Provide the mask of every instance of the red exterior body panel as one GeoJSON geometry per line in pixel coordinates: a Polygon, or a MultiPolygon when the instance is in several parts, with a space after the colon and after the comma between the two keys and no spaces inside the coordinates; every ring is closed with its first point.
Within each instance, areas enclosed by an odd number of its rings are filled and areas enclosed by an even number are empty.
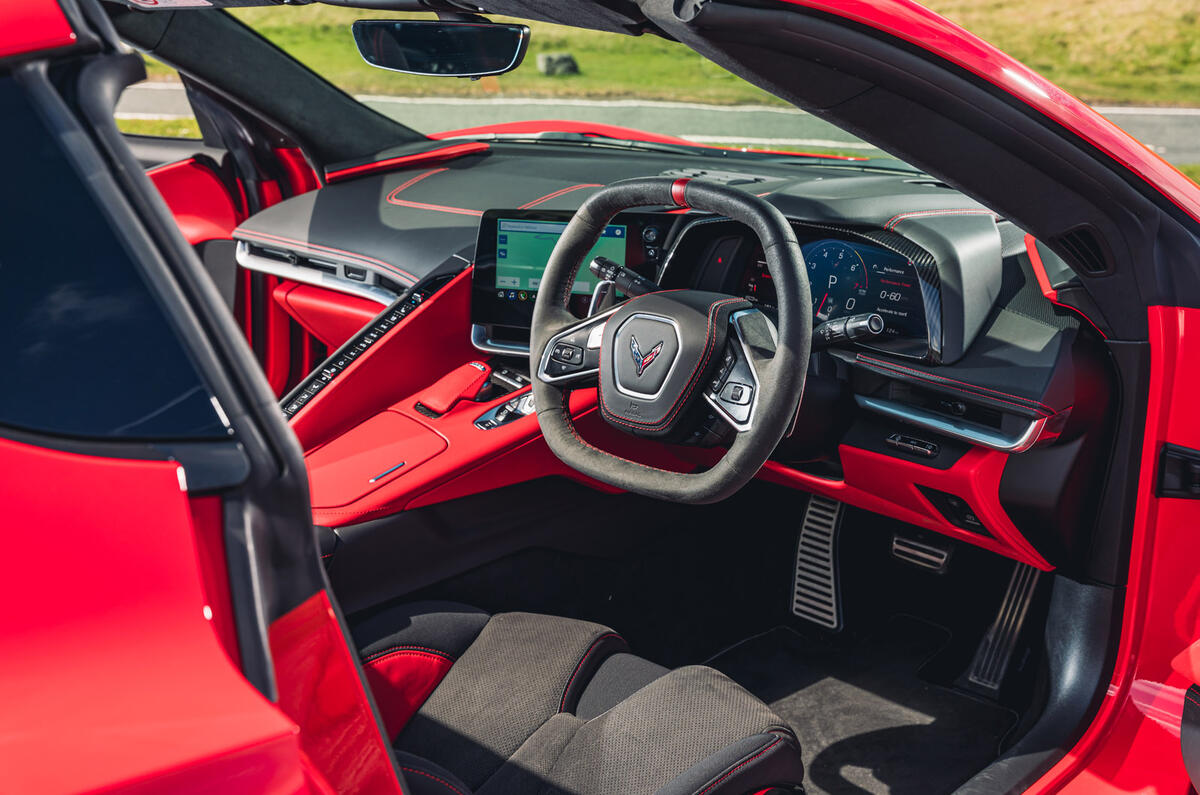
{"type": "Polygon", "coordinates": [[[70,46],[76,42],[77,36],[56,0],[11,0],[0,5],[0,59],[33,52],[70,46]]]}
{"type": "Polygon", "coordinates": [[[1200,308],[1150,307],[1148,320],[1151,346],[1150,401],[1148,405],[1123,619],[1114,671],[1099,711],[1086,733],[1073,750],[1029,791],[1035,793],[1069,793],[1190,792],[1190,786],[1181,755],[1179,728],[1184,692],[1195,681],[1189,653],[1200,634],[1200,585],[1195,562],[1200,554],[1200,500],[1155,497],[1159,456],[1165,442],[1200,450],[1200,415],[1194,410],[1195,396],[1200,389],[1200,308]]]}
{"type": "Polygon", "coordinates": [[[1143,179],[1148,185],[1193,218],[1200,221],[1200,187],[1156,154],[1087,105],[988,43],[912,0],[780,0],[785,3],[812,9],[859,23],[904,40],[969,71],[1079,136],[1143,179]]]}
{"type": "Polygon", "coordinates": [[[271,624],[269,632],[271,650],[277,674],[280,708],[300,726],[299,739],[305,753],[338,795],[401,795],[402,791],[394,770],[390,752],[377,726],[368,696],[355,668],[355,661],[325,591],[321,591],[271,624]]]}
{"type": "Polygon", "coordinates": [[[10,608],[0,612],[0,757],[6,792],[57,793],[125,786],[131,791],[211,792],[216,780],[230,793],[298,793],[307,791],[294,724],[254,690],[232,663],[204,609],[208,604],[190,505],[180,486],[177,463],[158,461],[129,461],[65,453],[0,439],[0,499],[9,533],[10,550],[19,560],[0,582],[0,596],[10,608]]]}

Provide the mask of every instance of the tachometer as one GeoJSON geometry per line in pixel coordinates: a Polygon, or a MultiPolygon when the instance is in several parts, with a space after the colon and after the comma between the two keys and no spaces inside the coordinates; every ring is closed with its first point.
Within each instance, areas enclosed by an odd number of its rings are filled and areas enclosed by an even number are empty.
{"type": "Polygon", "coordinates": [[[862,257],[856,249],[844,242],[836,240],[826,240],[804,251],[804,258],[808,268],[813,305],[814,322],[823,322],[832,318],[864,311],[859,308],[870,287],[867,267],[862,257]]]}

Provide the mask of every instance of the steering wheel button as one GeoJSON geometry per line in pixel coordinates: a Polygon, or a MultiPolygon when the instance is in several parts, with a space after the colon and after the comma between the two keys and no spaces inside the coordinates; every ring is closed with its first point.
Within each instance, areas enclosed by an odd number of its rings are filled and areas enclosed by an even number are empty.
{"type": "Polygon", "coordinates": [[[749,385],[733,382],[726,385],[722,390],[720,396],[720,400],[736,405],[746,405],[750,403],[753,393],[753,387],[749,385]]]}

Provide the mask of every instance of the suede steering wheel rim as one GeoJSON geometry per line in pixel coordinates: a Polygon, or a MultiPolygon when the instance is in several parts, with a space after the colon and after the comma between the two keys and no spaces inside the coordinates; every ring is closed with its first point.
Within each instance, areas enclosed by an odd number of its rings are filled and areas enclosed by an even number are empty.
{"type": "MultiPolygon", "coordinates": [[[[530,357],[537,418],[546,442],[559,459],[580,473],[611,486],[658,499],[694,504],[715,502],[732,495],[752,479],[790,428],[803,393],[812,337],[812,308],[807,273],[794,231],[779,210],[761,198],[721,185],[695,180],[640,178],[613,183],[590,196],[575,214],[550,255],[534,305],[530,357]],[[723,458],[704,472],[680,473],[645,465],[599,449],[582,438],[572,422],[568,400],[573,387],[543,376],[549,345],[567,330],[588,323],[599,324],[601,319],[582,321],[567,310],[571,289],[585,257],[614,215],[626,209],[657,206],[684,206],[737,220],[751,228],[759,239],[778,295],[777,322],[772,328],[751,305],[732,296],[672,290],[672,300],[690,300],[710,306],[708,320],[711,328],[717,304],[749,307],[737,314],[750,317],[736,332],[756,375],[753,423],[739,429],[723,458]]],[[[711,373],[710,350],[696,366],[689,390],[675,402],[704,397],[693,388],[711,373]]],[[[605,330],[601,361],[615,362],[615,331],[605,330]]],[[[635,354],[639,378],[642,367],[640,354],[635,354]]],[[[620,426],[606,412],[605,416],[616,428],[620,426]]],[[[734,317],[724,316],[732,327],[734,317]]],[[[602,373],[601,402],[604,396],[602,373]]]]}

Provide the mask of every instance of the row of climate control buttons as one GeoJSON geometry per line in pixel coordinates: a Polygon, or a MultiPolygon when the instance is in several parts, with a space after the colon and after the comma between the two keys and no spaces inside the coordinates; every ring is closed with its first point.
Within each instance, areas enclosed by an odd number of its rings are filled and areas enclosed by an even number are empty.
{"type": "Polygon", "coordinates": [[[442,285],[432,283],[411,291],[393,304],[321,364],[312,374],[281,401],[281,411],[286,419],[290,419],[322,390],[326,387],[359,356],[363,354],[389,331],[438,289],[442,285]]]}

